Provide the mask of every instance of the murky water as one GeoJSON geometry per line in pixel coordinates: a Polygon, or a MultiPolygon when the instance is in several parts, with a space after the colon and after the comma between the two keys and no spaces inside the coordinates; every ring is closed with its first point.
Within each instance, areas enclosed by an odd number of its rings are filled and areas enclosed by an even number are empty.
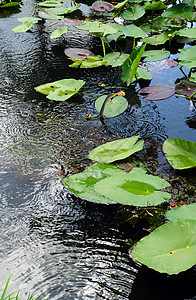
{"type": "MultiPolygon", "coordinates": [[[[60,40],[50,41],[49,32],[54,29],[45,26],[51,22],[34,27],[30,33],[14,33],[10,30],[19,24],[15,18],[34,15],[34,2],[25,2],[21,9],[14,9],[10,12],[0,12],[0,183],[0,278],[1,286],[5,283],[9,275],[13,274],[10,286],[11,291],[20,289],[23,296],[30,290],[36,291],[51,299],[129,299],[148,299],[138,294],[136,277],[141,266],[130,260],[124,241],[127,236],[126,230],[118,227],[115,221],[116,208],[92,204],[67,195],[61,183],[63,169],[70,172],[82,169],[90,163],[86,157],[91,148],[116,137],[126,137],[138,134],[143,138],[149,137],[161,141],[169,137],[178,137],[196,141],[196,117],[195,110],[189,110],[189,100],[175,96],[163,101],[151,102],[138,97],[134,90],[127,91],[127,98],[130,104],[128,110],[120,116],[106,121],[105,127],[99,120],[89,121],[85,119],[85,112],[94,112],[94,100],[104,92],[97,83],[103,82],[110,85],[121,85],[119,71],[114,69],[77,70],[68,67],[69,61],[63,54],[63,47],[84,47],[98,52],[97,41],[90,37],[68,32],[66,41],[60,40]],[[85,95],[63,103],[56,103],[35,92],[33,88],[39,84],[70,77],[83,79],[87,82],[84,89],[85,95]]],[[[177,68],[160,71],[157,67],[154,83],[164,84],[167,77],[167,84],[174,85],[174,79],[181,75],[177,68]]],[[[91,14],[89,7],[83,4],[80,13],[91,14]]],[[[149,299],[158,299],[155,295],[151,295],[149,299]]]]}

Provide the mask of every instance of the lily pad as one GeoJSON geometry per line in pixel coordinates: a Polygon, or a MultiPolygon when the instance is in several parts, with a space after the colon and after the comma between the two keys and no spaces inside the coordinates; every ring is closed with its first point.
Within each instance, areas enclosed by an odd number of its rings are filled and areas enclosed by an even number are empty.
{"type": "Polygon", "coordinates": [[[143,40],[143,42],[148,44],[157,45],[163,44],[170,39],[169,38],[169,37],[167,32],[162,32],[164,33],[161,33],[157,35],[153,35],[149,37],[145,37],[143,40]]]}
{"type": "Polygon", "coordinates": [[[192,219],[196,220],[196,203],[191,203],[193,204],[185,205],[184,205],[180,207],[176,207],[172,209],[166,213],[166,217],[171,221],[179,221],[177,220],[183,221],[187,219],[192,219]]]}
{"type": "Polygon", "coordinates": [[[133,24],[125,26],[123,32],[125,35],[126,36],[130,36],[135,38],[146,37],[146,33],[140,28],[133,24]]]}
{"type": "MultiPolygon", "coordinates": [[[[128,107],[128,103],[126,99],[124,97],[120,96],[117,96],[107,101],[104,110],[104,117],[109,118],[111,118],[119,115],[124,112],[127,108],[128,107]]],[[[97,99],[95,103],[95,107],[99,113],[100,113],[102,106],[105,100],[108,95],[102,95],[97,99]]]]}
{"type": "Polygon", "coordinates": [[[61,29],[59,28],[55,30],[51,33],[50,38],[53,39],[57,38],[61,36],[67,32],[68,28],[69,27],[65,26],[61,29]]]}
{"type": "Polygon", "coordinates": [[[49,12],[43,11],[39,11],[38,15],[40,18],[54,20],[60,20],[64,18],[63,16],[53,14],[49,12]]]}
{"type": "Polygon", "coordinates": [[[74,95],[79,92],[80,88],[85,84],[85,81],[81,80],[69,79],[64,79],[62,80],[61,80],[45,84],[35,87],[35,90],[43,94],[47,95],[47,98],[51,100],[62,101],[64,101],[68,99],[74,95]]]}
{"type": "Polygon", "coordinates": [[[177,274],[188,269],[193,266],[196,262],[196,220],[185,220],[187,221],[170,222],[165,224],[161,226],[155,230],[149,235],[141,240],[133,249],[131,255],[134,259],[162,273],[173,274],[177,274]]]}
{"type": "Polygon", "coordinates": [[[60,1],[41,1],[43,2],[38,2],[37,5],[45,7],[53,7],[65,5],[65,3],[63,3],[60,1]]]}
{"type": "Polygon", "coordinates": [[[31,29],[32,26],[36,23],[41,20],[40,18],[32,17],[25,17],[23,18],[18,18],[17,20],[22,23],[16,27],[15,27],[11,30],[14,32],[25,32],[31,29]]]}
{"type": "MultiPolygon", "coordinates": [[[[186,96],[187,97],[194,99],[196,99],[196,94],[194,94],[196,91],[196,83],[188,80],[182,80],[182,84],[181,85],[177,85],[175,91],[177,94],[186,96]]],[[[190,79],[191,81],[191,78],[190,79]]]]}
{"type": "Polygon", "coordinates": [[[128,157],[134,153],[140,151],[143,147],[144,141],[142,140],[138,142],[137,141],[139,137],[139,134],[138,136],[134,136],[129,138],[122,139],[106,143],[97,147],[90,152],[88,156],[89,159],[101,162],[102,163],[110,163],[115,161],[124,159],[128,157]]]}
{"type": "Polygon", "coordinates": [[[92,202],[100,203],[105,204],[115,204],[117,203],[105,197],[98,193],[94,190],[94,185],[98,182],[104,178],[106,178],[106,176],[105,172],[107,169],[112,171],[113,170],[120,169],[115,166],[111,165],[102,164],[96,163],[85,170],[84,172],[72,175],[63,179],[62,182],[65,187],[70,191],[79,197],[89,201],[92,202]]]}
{"type": "Polygon", "coordinates": [[[135,5],[129,8],[124,11],[122,17],[126,20],[136,20],[142,17],[145,13],[145,11],[143,7],[137,4],[133,4],[135,5]]]}
{"type": "Polygon", "coordinates": [[[90,51],[85,49],[77,48],[66,48],[64,52],[67,56],[72,58],[75,59],[79,60],[83,60],[89,56],[95,56],[93,55],[95,54],[90,51]]]}
{"type": "Polygon", "coordinates": [[[97,35],[98,36],[102,36],[104,37],[108,35],[113,34],[117,32],[116,25],[116,24],[109,23],[105,24],[99,21],[95,21],[91,22],[86,20],[84,25],[75,26],[78,28],[82,30],[86,30],[93,34],[97,35]]]}
{"type": "Polygon", "coordinates": [[[196,39],[196,28],[194,27],[195,28],[191,28],[179,30],[179,33],[178,31],[177,35],[185,37],[188,37],[190,39],[196,39]]]}
{"type": "Polygon", "coordinates": [[[143,56],[143,57],[147,57],[143,60],[146,61],[155,61],[162,60],[166,58],[170,55],[170,52],[165,50],[150,50],[148,51],[144,51],[143,56]]]}
{"type": "Polygon", "coordinates": [[[73,19],[69,19],[67,18],[63,20],[63,24],[69,26],[81,25],[85,24],[85,22],[81,20],[73,19]]]}
{"type": "Polygon", "coordinates": [[[129,56],[129,54],[124,53],[120,54],[120,52],[113,52],[111,53],[110,53],[103,57],[103,63],[105,66],[109,66],[111,65],[113,67],[121,66],[124,62],[129,56]]]}
{"type": "Polygon", "coordinates": [[[178,169],[185,169],[192,168],[196,167],[196,143],[192,141],[188,141],[183,139],[175,138],[171,138],[167,140],[166,140],[163,145],[163,150],[167,159],[173,168],[178,169]]]}
{"type": "Polygon", "coordinates": [[[114,10],[114,8],[113,4],[110,3],[105,1],[97,1],[92,4],[92,8],[96,11],[109,11],[109,12],[114,10]]]}
{"type": "Polygon", "coordinates": [[[156,176],[150,175],[145,174],[143,169],[141,173],[134,170],[139,168],[134,168],[131,172],[123,174],[120,176],[111,176],[100,181],[100,182],[96,183],[94,187],[95,191],[108,198],[124,205],[138,206],[142,207],[158,205],[171,197],[169,193],[159,191],[159,189],[165,188],[165,187],[169,186],[168,182],[156,176]]]}
{"type": "Polygon", "coordinates": [[[68,14],[78,9],[79,6],[77,5],[78,6],[62,7],[49,8],[45,9],[45,11],[50,13],[54,15],[63,15],[68,14]]]}
{"type": "Polygon", "coordinates": [[[182,53],[178,56],[178,60],[180,60],[180,65],[181,65],[189,69],[190,68],[196,68],[196,45],[188,48],[183,49],[179,49],[179,51],[182,53]]]}
{"type": "Polygon", "coordinates": [[[139,94],[149,94],[144,98],[147,100],[162,100],[168,98],[174,94],[175,93],[175,89],[172,87],[165,86],[161,86],[157,85],[158,86],[151,86],[143,88],[138,91],[139,94]]]}

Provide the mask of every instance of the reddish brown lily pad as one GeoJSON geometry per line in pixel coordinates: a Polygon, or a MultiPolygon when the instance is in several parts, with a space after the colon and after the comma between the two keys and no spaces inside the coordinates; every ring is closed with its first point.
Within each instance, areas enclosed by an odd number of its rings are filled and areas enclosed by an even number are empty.
{"type": "Polygon", "coordinates": [[[112,4],[105,1],[97,1],[92,4],[92,8],[96,11],[112,11],[114,8],[112,4]]]}
{"type": "Polygon", "coordinates": [[[175,89],[172,87],[165,86],[161,86],[157,85],[158,86],[151,86],[143,88],[138,91],[139,94],[149,94],[144,98],[147,100],[162,100],[168,98],[174,94],[175,93],[175,89]]]}
{"type": "Polygon", "coordinates": [[[176,85],[176,89],[175,92],[180,95],[183,95],[189,98],[191,97],[192,99],[196,99],[196,94],[194,95],[193,95],[196,91],[196,84],[187,80],[182,80],[182,84],[177,86],[176,85]]]}
{"type": "Polygon", "coordinates": [[[71,19],[64,19],[63,21],[63,25],[64,24],[68,26],[83,25],[85,24],[85,22],[81,20],[71,19]]]}
{"type": "Polygon", "coordinates": [[[168,59],[166,59],[166,61],[168,65],[170,68],[174,67],[178,65],[178,62],[168,59]]]}
{"type": "Polygon", "coordinates": [[[89,56],[95,56],[93,55],[95,54],[90,51],[85,49],[75,48],[66,48],[64,52],[68,57],[79,60],[83,60],[89,56]]]}

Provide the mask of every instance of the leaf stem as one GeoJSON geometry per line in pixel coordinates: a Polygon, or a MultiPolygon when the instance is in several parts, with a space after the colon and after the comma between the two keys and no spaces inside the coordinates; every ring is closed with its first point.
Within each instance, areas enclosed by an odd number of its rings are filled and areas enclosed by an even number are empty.
{"type": "Polygon", "coordinates": [[[102,44],[103,50],[103,54],[105,57],[106,53],[105,46],[104,42],[103,37],[100,37],[102,44]]]}

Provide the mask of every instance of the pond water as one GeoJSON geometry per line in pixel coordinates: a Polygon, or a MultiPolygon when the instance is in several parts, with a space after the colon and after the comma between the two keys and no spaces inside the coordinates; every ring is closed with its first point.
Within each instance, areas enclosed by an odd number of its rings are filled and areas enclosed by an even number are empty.
{"type": "MultiPolygon", "coordinates": [[[[94,113],[94,100],[104,92],[99,86],[100,81],[110,85],[121,85],[119,69],[104,69],[80,70],[69,68],[69,61],[62,52],[65,47],[75,47],[86,48],[98,54],[100,46],[97,40],[89,36],[69,31],[65,39],[50,40],[49,33],[55,28],[45,27],[50,21],[35,27],[28,33],[15,33],[10,30],[18,24],[16,18],[34,15],[35,4],[33,1],[24,2],[20,9],[15,9],[0,11],[0,167],[0,282],[2,287],[11,273],[10,291],[20,289],[22,300],[29,291],[35,291],[52,300],[69,299],[192,299],[196,294],[194,284],[190,280],[185,290],[181,289],[183,277],[169,278],[148,270],[129,258],[128,249],[123,240],[131,237],[127,227],[119,227],[116,221],[116,207],[92,204],[71,196],[63,188],[61,180],[67,172],[72,173],[82,170],[91,163],[85,158],[90,150],[104,142],[121,137],[128,137],[139,133],[142,138],[149,138],[162,142],[169,137],[185,138],[196,142],[196,109],[190,110],[190,104],[188,100],[175,95],[163,101],[151,102],[138,95],[132,88],[126,94],[129,105],[127,111],[117,118],[106,120],[105,126],[98,120],[88,121],[85,117],[86,112],[94,113]],[[78,96],[66,102],[61,103],[48,100],[33,89],[36,85],[66,78],[85,79],[85,96],[78,96]],[[164,293],[152,286],[152,280],[159,288],[163,283],[164,293]]],[[[175,79],[183,76],[178,68],[164,69],[156,64],[151,66],[154,78],[152,84],[167,84],[173,86],[175,79]]],[[[91,16],[92,12],[87,5],[82,4],[79,16],[91,16]]],[[[196,277],[193,269],[189,273],[196,277]]]]}

